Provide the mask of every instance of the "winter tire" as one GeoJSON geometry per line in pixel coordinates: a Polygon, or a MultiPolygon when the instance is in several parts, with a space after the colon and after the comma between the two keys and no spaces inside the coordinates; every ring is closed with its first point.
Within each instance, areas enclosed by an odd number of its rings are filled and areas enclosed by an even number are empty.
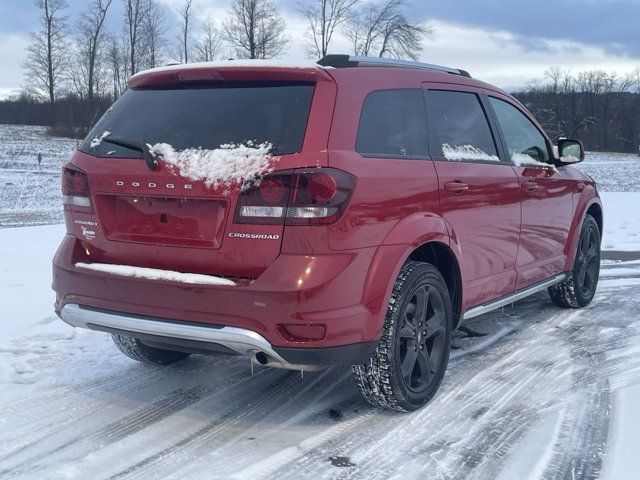
{"type": "Polygon", "coordinates": [[[113,341],[119,350],[124,354],[130,358],[142,362],[163,365],[169,365],[185,359],[190,355],[189,353],[163,349],[149,346],[143,343],[137,338],[115,334],[112,334],[113,341]]]}
{"type": "Polygon", "coordinates": [[[588,305],[595,295],[599,278],[600,264],[600,244],[601,238],[600,230],[596,221],[591,215],[587,214],[584,220],[580,236],[573,269],[566,280],[548,289],[552,301],[558,306],[565,308],[579,308],[588,305]]]}
{"type": "Polygon", "coordinates": [[[378,347],[367,364],[354,366],[353,371],[356,382],[363,396],[370,404],[400,411],[413,411],[423,406],[434,396],[442,381],[448,363],[452,325],[452,309],[450,297],[444,278],[436,268],[429,264],[411,261],[404,265],[395,283],[388,307],[378,347]]]}

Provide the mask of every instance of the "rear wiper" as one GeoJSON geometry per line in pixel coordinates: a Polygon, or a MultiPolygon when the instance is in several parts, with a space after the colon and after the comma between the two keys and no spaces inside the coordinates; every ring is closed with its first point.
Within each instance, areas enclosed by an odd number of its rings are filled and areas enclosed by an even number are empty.
{"type": "Polygon", "coordinates": [[[157,170],[158,164],[157,160],[151,153],[148,147],[145,143],[128,140],[123,139],[119,137],[105,136],[107,137],[102,138],[102,142],[110,143],[125,148],[141,152],[146,163],[149,169],[153,171],[157,170]]]}

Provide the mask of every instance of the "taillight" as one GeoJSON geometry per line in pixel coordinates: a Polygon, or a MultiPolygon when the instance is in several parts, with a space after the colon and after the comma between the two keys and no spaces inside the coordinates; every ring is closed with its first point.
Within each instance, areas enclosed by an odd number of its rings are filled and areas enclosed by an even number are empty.
{"type": "Polygon", "coordinates": [[[282,171],[270,174],[264,177],[258,186],[253,186],[243,191],[240,195],[235,217],[235,223],[303,225],[312,225],[329,224],[337,221],[346,207],[356,183],[355,177],[345,172],[329,168],[313,168],[282,171]]]}
{"type": "Polygon", "coordinates": [[[82,171],[70,165],[63,167],[62,180],[63,203],[72,210],[87,213],[93,213],[93,209],[90,198],[88,179],[87,175],[82,171]]]}

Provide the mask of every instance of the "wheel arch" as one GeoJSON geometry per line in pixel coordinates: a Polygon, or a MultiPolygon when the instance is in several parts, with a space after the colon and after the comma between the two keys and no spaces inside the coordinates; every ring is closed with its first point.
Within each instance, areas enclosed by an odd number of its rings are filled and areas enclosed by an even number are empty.
{"type": "Polygon", "coordinates": [[[461,316],[461,307],[463,303],[463,282],[461,273],[462,253],[455,237],[451,233],[446,222],[438,214],[415,213],[398,222],[378,248],[371,263],[365,284],[363,295],[363,303],[371,313],[376,316],[376,322],[372,327],[374,337],[379,338],[384,322],[388,304],[396,280],[400,271],[407,261],[414,260],[430,263],[437,267],[449,283],[446,284],[452,293],[455,288],[455,295],[451,294],[454,312],[454,329],[458,326],[461,316]]]}
{"type": "Polygon", "coordinates": [[[453,328],[456,329],[460,323],[462,312],[462,280],[460,268],[457,258],[450,246],[437,241],[432,241],[421,245],[410,254],[404,263],[411,260],[430,264],[437,268],[442,275],[449,291],[451,297],[453,314],[453,328]]]}
{"type": "Polygon", "coordinates": [[[566,257],[565,266],[565,271],[570,271],[573,269],[578,243],[584,220],[587,214],[592,215],[595,219],[600,230],[600,234],[602,239],[604,224],[604,213],[601,200],[594,188],[592,193],[585,192],[580,198],[577,205],[568,239],[565,248],[566,257]]]}
{"type": "Polygon", "coordinates": [[[592,216],[596,220],[601,236],[603,232],[603,214],[601,204],[594,202],[589,207],[585,213],[592,216]]]}

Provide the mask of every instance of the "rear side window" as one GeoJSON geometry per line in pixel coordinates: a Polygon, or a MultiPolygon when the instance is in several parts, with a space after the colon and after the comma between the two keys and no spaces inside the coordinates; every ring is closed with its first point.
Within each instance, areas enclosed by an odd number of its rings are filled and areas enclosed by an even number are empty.
{"type": "Polygon", "coordinates": [[[225,144],[268,143],[272,145],[272,154],[296,153],[301,151],[314,90],[314,84],[228,83],[214,86],[153,89],[131,89],[125,92],[104,115],[89,134],[81,147],[81,151],[97,156],[139,157],[140,153],[105,142],[91,149],[91,141],[107,132],[111,136],[141,143],[168,143],[177,150],[191,148],[216,149],[225,144]]]}
{"type": "Polygon", "coordinates": [[[499,122],[512,159],[518,164],[525,162],[530,159],[541,162],[546,162],[550,159],[547,144],[544,136],[526,116],[522,112],[512,105],[502,100],[490,96],[491,104],[495,112],[499,122]]]}
{"type": "Polygon", "coordinates": [[[361,114],[356,144],[356,151],[364,155],[398,157],[409,156],[424,157],[428,156],[426,113],[421,89],[400,89],[396,90],[383,90],[370,93],[365,100],[361,114]]]}
{"type": "Polygon", "coordinates": [[[463,92],[429,90],[425,92],[429,123],[431,154],[435,156],[444,157],[451,160],[466,160],[499,161],[496,147],[486,115],[476,94],[463,92]]]}

